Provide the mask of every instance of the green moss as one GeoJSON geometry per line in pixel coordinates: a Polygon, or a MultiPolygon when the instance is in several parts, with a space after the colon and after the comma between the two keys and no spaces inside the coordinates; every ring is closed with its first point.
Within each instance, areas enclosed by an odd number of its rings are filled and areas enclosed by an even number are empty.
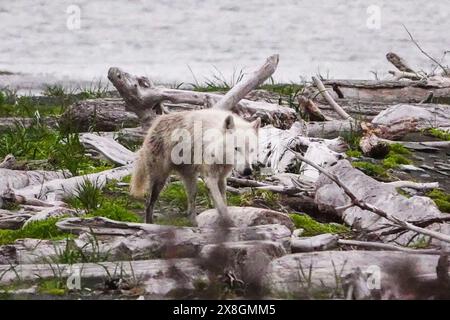
{"type": "Polygon", "coordinates": [[[411,151],[405,147],[401,144],[397,143],[393,143],[395,144],[390,144],[389,149],[391,153],[399,154],[404,155],[406,156],[411,155],[411,151]]]}
{"type": "Polygon", "coordinates": [[[66,294],[67,292],[67,287],[65,282],[61,279],[50,279],[46,280],[43,280],[39,281],[38,286],[38,292],[42,294],[44,294],[56,296],[62,296],[66,294]]]}
{"type": "Polygon", "coordinates": [[[434,201],[438,207],[442,212],[450,213],[450,193],[447,193],[443,191],[436,189],[433,190],[427,193],[427,196],[434,200],[434,201]]]}
{"type": "Polygon", "coordinates": [[[133,212],[127,209],[120,205],[115,203],[108,200],[105,200],[101,203],[100,207],[90,212],[88,216],[91,217],[95,216],[99,216],[118,221],[131,222],[142,222],[142,219],[133,212]]]}
{"type": "Polygon", "coordinates": [[[413,162],[407,158],[403,155],[394,153],[391,150],[388,155],[382,162],[384,167],[389,169],[393,168],[397,168],[400,165],[405,165],[410,164],[413,162]]]}
{"type": "Polygon", "coordinates": [[[432,238],[423,236],[421,237],[417,237],[419,238],[408,246],[415,249],[428,249],[431,243],[431,239],[432,238]]]}
{"type": "Polygon", "coordinates": [[[357,158],[362,157],[362,152],[358,150],[351,149],[346,152],[347,156],[354,158],[357,158]]]}
{"type": "Polygon", "coordinates": [[[361,170],[368,175],[373,177],[380,178],[388,178],[388,175],[385,168],[384,167],[380,165],[362,161],[355,161],[357,162],[352,162],[352,165],[356,168],[357,168],[361,170]]]}
{"type": "Polygon", "coordinates": [[[49,219],[31,222],[21,229],[15,230],[0,230],[0,245],[10,244],[15,242],[16,240],[25,238],[44,239],[49,239],[58,240],[63,239],[70,236],[70,235],[59,230],[56,226],[56,222],[62,218],[49,218],[49,219]]]}
{"type": "Polygon", "coordinates": [[[432,128],[427,131],[428,134],[441,140],[448,141],[450,141],[450,131],[446,131],[435,128],[432,128]]]}
{"type": "Polygon", "coordinates": [[[326,233],[339,234],[343,234],[351,232],[347,227],[339,224],[333,223],[328,223],[326,224],[317,222],[317,221],[307,215],[293,214],[289,214],[296,228],[301,228],[305,230],[302,236],[313,236],[326,233]]]}

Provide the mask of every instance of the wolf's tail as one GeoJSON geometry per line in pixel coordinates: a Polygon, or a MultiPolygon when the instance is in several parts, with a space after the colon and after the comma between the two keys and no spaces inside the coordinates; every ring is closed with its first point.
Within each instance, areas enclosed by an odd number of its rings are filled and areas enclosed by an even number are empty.
{"type": "Polygon", "coordinates": [[[138,152],[137,158],[134,163],[134,166],[131,179],[130,188],[130,194],[137,198],[143,198],[147,190],[148,186],[149,175],[148,168],[144,154],[143,149],[138,152]]]}

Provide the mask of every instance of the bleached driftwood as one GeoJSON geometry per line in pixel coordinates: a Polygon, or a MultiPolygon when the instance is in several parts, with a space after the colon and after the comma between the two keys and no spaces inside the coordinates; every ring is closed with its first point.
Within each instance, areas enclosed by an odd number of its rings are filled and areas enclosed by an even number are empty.
{"type": "Polygon", "coordinates": [[[104,99],[91,99],[79,101],[70,106],[61,116],[59,120],[60,125],[67,127],[72,131],[78,132],[97,131],[114,131],[125,127],[135,127],[141,123],[135,113],[127,111],[125,108],[125,104],[122,99],[112,98],[106,98],[104,99]]]}
{"type": "Polygon", "coordinates": [[[394,80],[398,81],[403,79],[416,80],[421,80],[422,78],[421,76],[415,73],[398,71],[392,70],[389,71],[389,73],[394,76],[394,80]]]}
{"type": "Polygon", "coordinates": [[[375,251],[321,251],[323,252],[301,253],[287,255],[272,261],[269,265],[263,282],[267,289],[279,294],[287,294],[291,297],[304,297],[310,292],[314,292],[314,289],[334,291],[339,287],[341,280],[354,272],[359,268],[364,275],[371,276],[371,285],[374,279],[380,280],[380,285],[372,286],[373,290],[381,290],[381,296],[385,298],[399,299],[406,298],[413,299],[415,292],[411,292],[412,281],[436,280],[436,267],[440,258],[434,255],[412,254],[401,252],[375,251]],[[402,282],[397,280],[402,268],[413,271],[407,288],[401,288],[402,282]],[[308,276],[310,268],[312,272],[310,277],[308,276]]]}
{"type": "Polygon", "coordinates": [[[437,182],[424,183],[420,183],[409,181],[393,181],[395,182],[391,182],[385,183],[396,188],[409,188],[419,190],[428,190],[435,189],[439,188],[439,183],[437,182]]]}
{"type": "MultiPolygon", "coordinates": [[[[118,68],[110,68],[108,75],[109,79],[117,89],[126,103],[126,110],[136,113],[146,129],[156,115],[167,113],[166,102],[180,106],[185,110],[189,110],[193,108],[203,108],[206,102],[207,106],[212,106],[219,102],[224,96],[219,94],[205,93],[186,90],[170,89],[159,87],[155,87],[147,78],[134,76],[122,71],[118,68]]],[[[254,120],[259,116],[263,123],[272,125],[282,128],[289,128],[297,118],[295,111],[293,109],[265,102],[258,102],[242,99],[233,110],[235,112],[244,118],[250,120],[254,120]]],[[[258,83],[273,70],[276,65],[277,57],[271,57],[261,70],[259,74],[249,82],[243,82],[242,85],[254,85],[258,83]]],[[[238,87],[234,90],[241,90],[243,87],[238,87]]]]}
{"type": "Polygon", "coordinates": [[[55,171],[25,171],[5,169],[0,169],[0,194],[9,188],[14,189],[18,189],[30,186],[40,185],[46,182],[71,176],[69,172],[55,171]]]}
{"type": "Polygon", "coordinates": [[[376,127],[376,133],[378,137],[396,140],[408,133],[415,132],[432,128],[439,128],[445,130],[450,130],[450,108],[448,105],[426,104],[399,104],[391,107],[382,112],[372,120],[372,124],[376,127]]]}
{"type": "MultiPolygon", "coordinates": [[[[272,210],[262,208],[244,207],[228,207],[230,217],[235,225],[244,228],[252,226],[278,224],[286,226],[289,230],[294,230],[294,224],[288,215],[283,213],[272,210]]],[[[197,226],[200,228],[218,228],[220,220],[216,209],[211,209],[203,212],[196,217],[197,226]]]]}
{"type": "Polygon", "coordinates": [[[134,160],[134,153],[112,139],[100,136],[95,134],[89,133],[84,133],[79,136],[80,141],[83,145],[89,149],[94,149],[102,154],[106,158],[116,164],[121,165],[126,165],[132,163],[134,160]]]}
{"type": "Polygon", "coordinates": [[[221,98],[218,102],[213,105],[213,108],[227,110],[233,110],[244,97],[251,91],[264,83],[275,71],[278,65],[279,59],[279,55],[275,54],[267,58],[266,62],[257,70],[253,73],[244,79],[239,82],[221,98]]]}
{"type": "Polygon", "coordinates": [[[75,195],[79,187],[84,181],[88,180],[99,187],[103,187],[109,180],[120,180],[131,173],[131,165],[128,165],[96,173],[73,177],[66,179],[56,179],[42,183],[41,185],[34,185],[23,188],[17,188],[13,189],[15,195],[26,199],[26,201],[34,199],[40,199],[40,201],[44,201],[50,205],[59,201],[66,197],[69,197],[75,195]]]}
{"type": "Polygon", "coordinates": [[[400,141],[396,141],[385,139],[380,138],[380,140],[389,144],[400,144],[409,149],[421,151],[439,151],[439,149],[443,149],[448,148],[450,147],[450,141],[428,141],[420,142],[400,141]]]}
{"type": "Polygon", "coordinates": [[[291,249],[292,253],[305,252],[319,251],[323,251],[330,250],[338,246],[338,236],[333,234],[322,234],[317,236],[311,237],[299,238],[295,238],[291,239],[291,249]]]}
{"type": "Polygon", "coordinates": [[[295,158],[288,150],[288,148],[297,149],[306,148],[311,145],[322,145],[335,152],[343,152],[347,150],[348,146],[342,138],[328,139],[315,138],[306,136],[308,130],[303,122],[295,122],[289,130],[281,130],[271,126],[262,127],[259,132],[258,149],[258,161],[271,169],[273,173],[286,172],[289,167],[295,163],[295,158]]]}
{"type": "MultiPolygon", "coordinates": [[[[342,154],[333,151],[324,144],[318,142],[314,142],[309,145],[307,150],[305,154],[304,153],[304,158],[312,162],[321,167],[326,168],[331,165],[337,162],[338,160],[343,158],[342,154]]],[[[320,173],[316,168],[310,165],[306,162],[302,162],[300,169],[300,174],[302,179],[312,183],[316,182],[319,177],[320,173]]]]}
{"type": "Polygon", "coordinates": [[[381,104],[406,103],[418,103],[428,96],[431,90],[435,98],[448,97],[450,94],[450,83],[442,81],[434,81],[430,78],[425,81],[389,81],[367,80],[327,80],[323,81],[325,87],[333,89],[328,92],[335,100],[340,96],[348,100],[356,101],[358,105],[363,105],[368,102],[381,104]],[[333,90],[339,90],[339,95],[333,90]]]}
{"type": "Polygon", "coordinates": [[[16,163],[16,158],[11,154],[7,154],[4,159],[0,164],[0,169],[13,169],[13,168],[16,163]]]}
{"type": "Polygon", "coordinates": [[[312,77],[312,79],[314,83],[320,92],[321,94],[328,103],[339,115],[342,119],[346,120],[351,119],[351,116],[338,104],[336,102],[328,92],[321,80],[317,77],[312,77]]]}
{"type": "Polygon", "coordinates": [[[48,263],[38,264],[27,264],[14,266],[8,265],[0,265],[0,271],[1,277],[0,284],[5,285],[11,284],[18,280],[18,274],[21,281],[34,282],[41,280],[54,279],[55,275],[55,270],[58,270],[58,276],[65,279],[73,277],[80,277],[82,286],[93,285],[92,289],[98,287],[108,289],[104,283],[121,280],[119,282],[129,289],[133,287],[142,288],[145,295],[157,298],[175,298],[177,292],[191,292],[195,291],[195,284],[199,281],[208,283],[207,271],[201,267],[198,260],[190,259],[173,259],[169,260],[161,259],[152,259],[150,260],[109,262],[95,263],[79,263],[71,265],[63,264],[52,264],[48,263]]]}
{"type": "Polygon", "coordinates": [[[331,139],[338,137],[345,134],[356,134],[361,132],[360,124],[352,120],[329,120],[331,121],[315,122],[307,122],[306,128],[307,136],[311,137],[315,137],[331,139]]]}
{"type": "Polygon", "coordinates": [[[431,226],[427,229],[414,225],[408,221],[418,221],[429,218],[439,218],[442,214],[431,199],[424,197],[414,196],[408,199],[398,194],[394,187],[377,181],[351,166],[347,160],[342,160],[327,170],[320,169],[322,174],[317,183],[317,188],[315,199],[319,206],[327,208],[334,208],[341,217],[348,225],[376,234],[385,241],[395,240],[399,243],[406,244],[418,233],[447,242],[450,241],[450,236],[433,230],[439,226],[431,226]],[[412,232],[407,232],[400,236],[383,235],[381,230],[389,230],[396,226],[400,226],[412,232]]]}
{"type": "Polygon", "coordinates": [[[432,249],[415,249],[396,245],[377,242],[371,242],[354,240],[342,239],[338,239],[337,242],[340,245],[355,247],[359,247],[369,249],[373,249],[389,251],[398,251],[407,253],[418,254],[423,254],[440,255],[441,253],[440,251],[432,249]]]}

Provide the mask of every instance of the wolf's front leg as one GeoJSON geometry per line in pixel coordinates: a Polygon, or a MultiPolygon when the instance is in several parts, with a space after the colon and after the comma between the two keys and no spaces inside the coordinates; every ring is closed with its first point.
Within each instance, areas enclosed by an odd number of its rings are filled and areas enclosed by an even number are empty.
{"type": "Polygon", "coordinates": [[[225,226],[232,227],[233,223],[229,215],[227,206],[224,200],[224,198],[220,189],[219,184],[220,179],[217,177],[210,177],[205,177],[205,182],[209,190],[215,206],[225,226]]]}

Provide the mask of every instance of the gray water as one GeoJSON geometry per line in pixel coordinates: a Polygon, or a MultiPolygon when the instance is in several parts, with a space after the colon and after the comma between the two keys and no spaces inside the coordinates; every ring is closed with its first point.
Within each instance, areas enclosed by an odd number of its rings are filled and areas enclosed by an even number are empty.
{"type": "Polygon", "coordinates": [[[295,0],[224,0],[216,1],[194,0],[163,0],[141,1],[80,0],[62,1],[28,0],[0,0],[0,69],[25,74],[20,77],[2,78],[2,84],[27,79],[31,82],[54,78],[61,79],[89,80],[103,78],[110,66],[119,66],[131,72],[148,76],[156,81],[170,83],[194,83],[190,68],[199,82],[220,71],[230,80],[234,70],[251,70],[272,53],[280,53],[280,65],[274,77],[276,81],[298,81],[318,73],[334,78],[373,78],[371,71],[377,72],[382,79],[391,67],[384,57],[387,52],[394,51],[404,56],[414,66],[429,70],[432,64],[411,42],[402,24],[406,25],[414,36],[429,53],[439,58],[445,50],[450,50],[450,1],[397,0],[393,1],[295,0]],[[71,16],[67,11],[69,4],[80,7],[80,29],[67,28],[67,22],[71,16]],[[367,10],[370,5],[380,6],[379,29],[367,24],[369,16],[367,10]]]}

